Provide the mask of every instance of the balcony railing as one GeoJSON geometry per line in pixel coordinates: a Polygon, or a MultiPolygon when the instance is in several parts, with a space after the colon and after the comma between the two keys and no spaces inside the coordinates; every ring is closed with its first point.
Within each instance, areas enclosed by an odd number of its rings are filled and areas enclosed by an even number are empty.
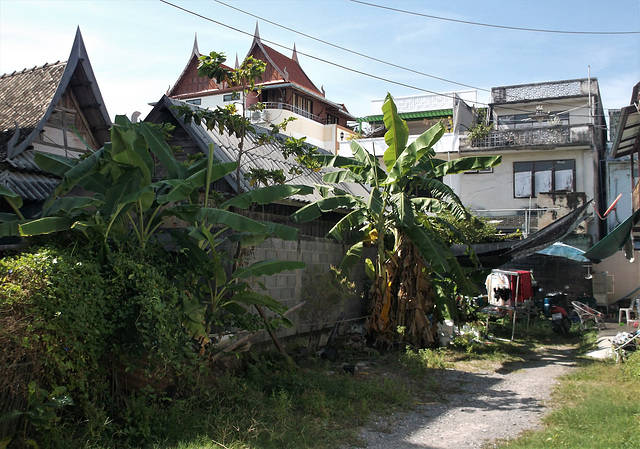
{"type": "Polygon", "coordinates": [[[486,137],[481,139],[471,140],[467,137],[462,137],[460,145],[460,151],[471,151],[489,148],[524,147],[590,144],[594,141],[591,125],[567,125],[563,126],[544,127],[529,129],[512,129],[501,131],[493,131],[486,137]]]}
{"type": "Polygon", "coordinates": [[[264,102],[263,104],[265,110],[272,109],[288,110],[296,114],[309,119],[320,123],[325,124],[320,117],[293,105],[279,102],[264,102]]]}

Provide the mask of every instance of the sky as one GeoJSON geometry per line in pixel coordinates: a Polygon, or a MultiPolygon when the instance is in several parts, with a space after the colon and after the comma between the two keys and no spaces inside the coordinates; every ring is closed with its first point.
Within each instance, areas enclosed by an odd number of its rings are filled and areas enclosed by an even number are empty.
{"type": "Polygon", "coordinates": [[[343,104],[357,117],[380,112],[372,109],[371,101],[391,93],[394,97],[477,89],[480,102],[489,103],[491,87],[591,77],[598,78],[604,110],[629,106],[632,88],[640,79],[640,0],[540,0],[536,2],[457,0],[444,1],[418,0],[289,0],[166,0],[93,0],[57,1],[0,0],[0,74],[67,59],[79,26],[110,117],[140,111],[143,117],[152,109],[148,104],[159,100],[178,79],[190,57],[196,35],[200,53],[225,52],[230,65],[247,54],[258,22],[262,42],[289,56],[295,43],[301,67],[318,87],[323,86],[329,100],[343,104]],[[574,32],[631,32],[635,34],[578,34],[574,32]],[[557,32],[524,31],[514,28],[544,29],[557,32]],[[481,26],[461,22],[474,22],[497,26],[481,26]],[[406,12],[380,8],[373,4],[406,12]]]}

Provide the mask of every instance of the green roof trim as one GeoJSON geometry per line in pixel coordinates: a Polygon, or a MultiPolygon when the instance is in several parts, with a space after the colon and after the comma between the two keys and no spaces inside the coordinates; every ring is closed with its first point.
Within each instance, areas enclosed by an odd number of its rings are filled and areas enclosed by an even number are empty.
{"type": "MultiPolygon", "coordinates": [[[[400,118],[407,120],[412,120],[428,118],[443,118],[448,117],[453,115],[453,109],[442,109],[438,110],[399,113],[400,118]]],[[[358,119],[359,122],[383,122],[383,115],[373,115],[364,117],[358,119]]]]}

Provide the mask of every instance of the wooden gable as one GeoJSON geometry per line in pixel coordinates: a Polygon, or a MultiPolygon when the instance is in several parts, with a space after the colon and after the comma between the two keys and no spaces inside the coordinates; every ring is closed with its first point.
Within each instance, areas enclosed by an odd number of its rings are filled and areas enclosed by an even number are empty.
{"type": "MultiPolygon", "coordinates": [[[[203,55],[198,51],[197,36],[196,36],[191,56],[185,68],[175,84],[166,95],[172,98],[187,98],[197,96],[203,93],[224,89],[228,87],[225,83],[218,83],[214,80],[207,77],[198,76],[199,57],[203,55]]],[[[223,65],[224,68],[230,69],[230,67],[223,65]]]]}

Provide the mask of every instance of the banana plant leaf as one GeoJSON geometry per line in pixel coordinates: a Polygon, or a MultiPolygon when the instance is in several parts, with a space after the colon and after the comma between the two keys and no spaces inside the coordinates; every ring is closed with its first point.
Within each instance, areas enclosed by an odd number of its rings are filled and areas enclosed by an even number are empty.
{"type": "Polygon", "coordinates": [[[232,207],[236,207],[240,209],[247,209],[253,204],[263,205],[272,203],[279,200],[295,195],[307,195],[313,193],[313,187],[302,185],[271,185],[262,188],[251,190],[236,196],[225,202],[220,206],[223,210],[232,207]]]}
{"type": "Polygon", "coordinates": [[[149,124],[145,122],[140,122],[139,127],[140,131],[146,141],[148,147],[151,151],[158,159],[167,172],[170,178],[183,178],[187,177],[187,168],[176,160],[171,149],[163,137],[161,133],[159,133],[149,124]]]}
{"type": "Polygon", "coordinates": [[[248,232],[261,233],[264,228],[264,224],[238,214],[225,210],[213,208],[203,208],[192,205],[177,206],[168,211],[171,214],[190,223],[206,222],[212,225],[220,225],[228,227],[239,232],[248,232]]]}
{"type": "Polygon", "coordinates": [[[65,217],[46,217],[29,221],[19,225],[20,236],[29,236],[47,234],[71,229],[71,227],[75,221],[74,219],[65,217]]]}
{"type": "Polygon", "coordinates": [[[399,192],[401,193],[394,194],[390,196],[390,201],[393,208],[395,212],[395,216],[396,220],[398,220],[402,227],[408,228],[414,225],[415,223],[412,204],[408,197],[403,192],[399,192]]]}
{"type": "Polygon", "coordinates": [[[383,160],[388,170],[392,168],[405,148],[408,140],[409,133],[408,126],[405,121],[401,119],[397,113],[397,108],[390,94],[388,93],[382,107],[384,124],[387,131],[384,136],[385,142],[388,146],[383,155],[383,160]]]}
{"type": "Polygon", "coordinates": [[[23,200],[22,200],[21,196],[3,186],[0,186],[0,196],[4,198],[12,207],[17,210],[21,208],[23,204],[23,200]]]}
{"type": "Polygon", "coordinates": [[[502,156],[498,155],[499,156],[482,156],[464,157],[450,161],[446,161],[431,159],[434,164],[433,176],[438,177],[451,174],[455,174],[467,171],[483,169],[494,167],[498,165],[502,162],[502,156]]]}
{"type": "Polygon", "coordinates": [[[251,277],[270,276],[285,271],[306,268],[306,263],[299,261],[264,260],[252,264],[246,267],[240,267],[232,274],[232,278],[237,279],[245,279],[251,277]]]}
{"type": "Polygon", "coordinates": [[[47,153],[35,152],[34,161],[42,170],[56,175],[62,177],[77,164],[77,160],[71,159],[63,156],[47,153]]]}
{"type": "Polygon", "coordinates": [[[339,183],[343,182],[352,183],[360,183],[365,182],[365,179],[357,175],[351,171],[345,170],[338,170],[324,174],[322,178],[323,182],[330,183],[339,183]]]}
{"type": "Polygon", "coordinates": [[[361,258],[364,250],[364,245],[362,241],[360,241],[353,245],[346,253],[339,267],[343,272],[349,272],[361,258]]]}
{"type": "Polygon", "coordinates": [[[329,231],[326,235],[333,237],[337,242],[342,242],[344,233],[361,227],[367,221],[367,217],[362,210],[357,209],[351,212],[345,216],[334,225],[329,231]]]}
{"type": "Polygon", "coordinates": [[[18,237],[21,235],[20,232],[19,225],[26,222],[26,220],[18,220],[16,216],[16,220],[10,220],[12,221],[7,220],[6,222],[0,222],[0,237],[18,237]]]}
{"type": "Polygon", "coordinates": [[[51,207],[45,210],[44,212],[47,216],[62,215],[72,215],[77,212],[86,210],[87,208],[94,207],[99,207],[102,203],[102,201],[98,199],[89,197],[64,197],[56,200],[51,207]]]}
{"type": "Polygon", "coordinates": [[[433,267],[435,271],[442,272],[448,272],[450,267],[447,258],[447,253],[450,252],[449,248],[440,243],[433,235],[429,235],[422,227],[415,225],[404,230],[405,232],[416,246],[427,263],[428,263],[433,267]]]}
{"type": "Polygon", "coordinates": [[[345,195],[343,196],[335,196],[321,199],[298,210],[290,216],[293,221],[297,223],[304,223],[315,219],[321,216],[323,212],[331,211],[340,208],[352,208],[359,202],[353,195],[345,195]]]}

